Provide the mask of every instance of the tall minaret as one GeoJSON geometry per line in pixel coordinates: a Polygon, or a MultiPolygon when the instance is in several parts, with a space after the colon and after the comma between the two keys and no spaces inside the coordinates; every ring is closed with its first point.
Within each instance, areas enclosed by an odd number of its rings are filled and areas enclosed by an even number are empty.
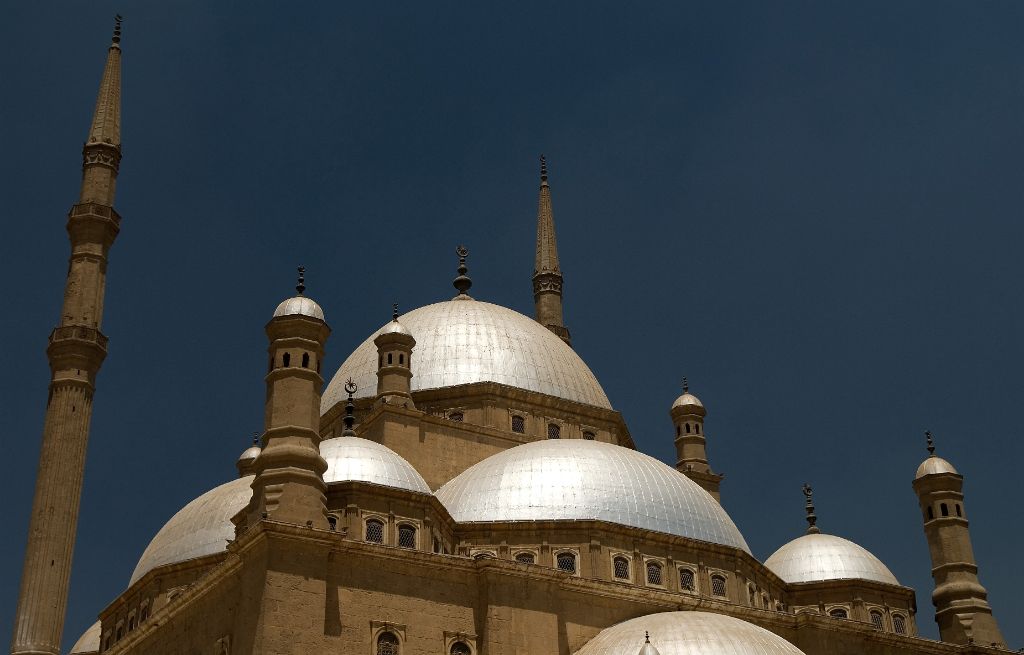
{"type": "Polygon", "coordinates": [[[300,266],[297,295],[280,303],[265,330],[269,339],[269,370],[266,376],[265,430],[262,440],[263,447],[250,468],[255,477],[252,483],[253,493],[248,512],[248,524],[253,525],[262,519],[328,529],[325,499],[326,487],[323,476],[328,466],[320,454],[319,412],[323,379],[320,373],[325,343],[330,333],[321,307],[305,295],[304,270],[300,266]]]}
{"type": "Polygon", "coordinates": [[[72,246],[60,322],[50,335],[47,351],[51,374],[36,484],[11,648],[13,654],[58,654],[66,608],[96,376],[106,355],[107,337],[100,333],[108,251],[118,233],[120,217],[113,208],[116,181],[121,157],[120,123],[121,19],[118,15],[102,78],[90,131],[83,149],[83,171],[79,201],[70,210],[67,228],[72,246]]]}
{"type": "Polygon", "coordinates": [[[562,297],[563,277],[559,267],[556,237],[545,157],[541,155],[541,179],[538,208],[535,270],[532,277],[536,312],[536,320],[571,346],[570,334],[563,321],[562,297]]]}
{"type": "Polygon", "coordinates": [[[971,541],[962,492],[963,478],[948,461],[935,455],[933,438],[930,432],[926,432],[929,456],[918,468],[912,485],[918,497],[932,563],[932,575],[936,585],[932,597],[936,610],[936,619],[942,641],[957,644],[997,645],[1005,647],[1005,641],[987,601],[987,591],[980,583],[971,541]]]}
{"type": "Polygon", "coordinates": [[[720,503],[720,484],[723,476],[712,471],[707,457],[704,424],[706,410],[701,401],[689,391],[687,379],[683,377],[683,393],[673,403],[670,413],[675,429],[675,443],[677,451],[677,469],[711,494],[720,503]]]}

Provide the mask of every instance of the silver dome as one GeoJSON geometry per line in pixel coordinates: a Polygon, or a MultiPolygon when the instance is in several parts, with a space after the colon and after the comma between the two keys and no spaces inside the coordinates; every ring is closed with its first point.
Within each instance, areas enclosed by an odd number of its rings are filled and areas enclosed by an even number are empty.
{"type": "MultiPolygon", "coordinates": [[[[436,303],[402,314],[401,322],[417,341],[411,361],[413,391],[489,381],[608,409],[612,406],[595,376],[575,351],[547,329],[532,319],[505,307],[468,299],[436,303]]],[[[351,377],[358,386],[356,397],[374,396],[377,386],[377,349],[372,340],[379,334],[379,329],[361,344],[340,367],[323,394],[321,413],[348,398],[344,388],[346,380],[351,377]]]]}
{"type": "Polygon", "coordinates": [[[435,494],[457,522],[533,521],[538,520],[599,520],[730,546],[750,552],[745,540],[725,510],[707,492],[678,471],[643,453],[608,443],[572,439],[531,442],[496,454],[474,465],[441,487],[435,494]]]}
{"type": "Polygon", "coordinates": [[[348,436],[333,438],[321,442],[320,447],[321,456],[327,461],[328,465],[324,478],[328,484],[354,480],[403,489],[430,495],[431,490],[423,478],[409,462],[382,444],[361,438],[348,436]]]}
{"type": "Polygon", "coordinates": [[[97,621],[87,629],[79,638],[75,643],[69,652],[69,655],[73,655],[89,653],[97,653],[100,647],[101,631],[101,622],[97,621]]]}
{"type": "Polygon", "coordinates": [[[280,303],[273,314],[274,318],[278,317],[292,315],[305,315],[325,321],[323,310],[314,300],[304,296],[296,296],[287,299],[280,303]]]}
{"type": "Polygon", "coordinates": [[[674,611],[637,617],[605,629],[577,651],[575,655],[619,655],[631,653],[644,643],[644,632],[649,632],[652,645],[656,646],[661,655],[805,655],[799,649],[781,637],[765,629],[734,617],[699,611],[674,611]]]}
{"type": "Polygon", "coordinates": [[[411,335],[411,332],[400,322],[396,318],[387,324],[380,330],[378,334],[392,334],[411,335]]]}
{"type": "Polygon", "coordinates": [[[250,462],[256,459],[260,454],[262,450],[260,446],[256,445],[252,445],[244,451],[239,457],[237,461],[240,462],[250,462]]]}
{"type": "Polygon", "coordinates": [[[221,485],[203,494],[186,505],[165,524],[147,546],[130,579],[129,587],[156,567],[218,553],[225,549],[228,541],[234,538],[234,527],[230,518],[247,505],[252,495],[251,484],[255,477],[248,475],[221,485]]]}
{"type": "Polygon", "coordinates": [[[674,408],[684,406],[694,406],[702,408],[704,407],[701,401],[694,395],[688,392],[685,392],[675,400],[672,406],[674,408]]]}
{"type": "Polygon", "coordinates": [[[957,474],[957,471],[950,462],[938,456],[932,455],[923,461],[916,471],[915,480],[927,475],[945,473],[950,473],[957,474]]]}
{"type": "Polygon", "coordinates": [[[898,580],[880,560],[864,548],[850,541],[837,536],[822,534],[807,534],[782,546],[764,562],[765,566],[788,583],[797,583],[844,579],[863,579],[899,586],[898,580]]]}

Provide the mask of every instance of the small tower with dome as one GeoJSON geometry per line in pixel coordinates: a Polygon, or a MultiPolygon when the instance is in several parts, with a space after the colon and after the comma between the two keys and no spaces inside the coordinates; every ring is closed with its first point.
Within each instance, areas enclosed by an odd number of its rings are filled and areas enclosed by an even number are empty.
{"type": "Polygon", "coordinates": [[[673,402],[670,413],[674,425],[677,454],[676,468],[711,494],[720,503],[720,484],[723,476],[712,471],[706,454],[706,437],[704,433],[704,419],[707,411],[701,401],[689,391],[688,380],[683,377],[683,393],[673,402]]]}
{"type": "Polygon", "coordinates": [[[987,592],[978,579],[978,568],[973,551],[962,491],[963,477],[948,461],[936,455],[932,432],[925,432],[929,456],[918,466],[913,484],[919,503],[932,564],[932,574],[935,584],[932,600],[936,610],[936,619],[942,641],[951,643],[1005,646],[1005,642],[987,599],[987,592]]]}
{"type": "Polygon", "coordinates": [[[323,380],[319,373],[325,344],[330,332],[322,310],[316,302],[305,296],[304,268],[300,267],[296,296],[282,301],[265,329],[269,340],[269,370],[266,379],[265,431],[262,438],[263,447],[253,466],[253,494],[248,513],[248,524],[252,525],[264,519],[328,529],[325,501],[326,486],[323,477],[328,465],[320,454],[319,410],[323,380]]]}
{"type": "Polygon", "coordinates": [[[372,341],[377,348],[377,390],[375,404],[384,404],[399,405],[409,408],[415,408],[411,393],[411,380],[412,376],[411,361],[416,341],[409,330],[399,321],[398,307],[396,303],[393,307],[392,319],[372,341]]]}
{"type": "Polygon", "coordinates": [[[260,442],[258,433],[254,433],[252,440],[252,445],[243,451],[236,462],[236,467],[239,473],[239,477],[244,477],[253,474],[253,470],[256,459],[261,452],[260,442]]]}

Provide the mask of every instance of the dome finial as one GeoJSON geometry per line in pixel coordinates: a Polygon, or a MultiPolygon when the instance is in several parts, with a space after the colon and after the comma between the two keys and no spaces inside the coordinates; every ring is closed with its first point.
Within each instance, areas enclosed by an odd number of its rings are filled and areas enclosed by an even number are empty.
{"type": "Polygon", "coordinates": [[[472,287],[472,281],[467,275],[468,269],[466,265],[466,259],[469,253],[468,249],[463,245],[459,244],[456,249],[456,253],[459,258],[458,276],[453,280],[453,285],[459,292],[459,297],[464,296],[469,299],[467,292],[472,287]]]}
{"type": "Polygon", "coordinates": [[[817,519],[813,502],[813,489],[808,483],[804,483],[802,490],[806,500],[805,508],[807,513],[806,519],[809,525],[807,530],[807,534],[818,534],[820,531],[815,524],[817,519]]]}
{"type": "Polygon", "coordinates": [[[121,40],[121,26],[123,18],[120,14],[115,14],[115,24],[113,32],[112,41],[112,45],[118,46],[121,40]]]}
{"type": "Polygon", "coordinates": [[[259,432],[254,430],[253,435],[253,440],[252,438],[253,445],[258,445],[259,441],[259,432]]]}
{"type": "Polygon", "coordinates": [[[930,456],[934,456],[935,448],[933,436],[929,429],[925,431],[927,447],[930,456]]]}
{"type": "Polygon", "coordinates": [[[650,642],[649,635],[649,631],[645,630],[645,643],[649,644],[650,642]]]}
{"type": "Polygon", "coordinates": [[[686,376],[684,376],[682,385],[683,391],[684,393],[688,393],[688,380],[686,376]]]}
{"type": "Polygon", "coordinates": [[[359,388],[350,376],[346,382],[344,387],[347,394],[346,413],[343,422],[345,427],[343,432],[343,436],[356,436],[353,429],[354,421],[354,408],[353,395],[359,388]]]}
{"type": "Polygon", "coordinates": [[[298,279],[297,284],[295,288],[299,296],[302,296],[306,288],[304,280],[305,269],[304,266],[297,267],[298,275],[298,279]]]}
{"type": "Polygon", "coordinates": [[[546,160],[545,156],[542,153],[540,156],[540,174],[542,183],[546,183],[548,178],[548,174],[546,160]]]}
{"type": "Polygon", "coordinates": [[[392,319],[393,321],[397,321],[399,317],[398,305],[397,301],[396,303],[393,303],[393,308],[392,319]]]}

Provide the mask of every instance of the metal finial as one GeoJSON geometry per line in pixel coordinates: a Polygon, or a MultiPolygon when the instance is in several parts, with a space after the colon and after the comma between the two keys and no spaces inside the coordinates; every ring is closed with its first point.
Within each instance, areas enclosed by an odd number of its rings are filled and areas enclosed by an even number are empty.
{"type": "Polygon", "coordinates": [[[253,445],[257,445],[259,442],[259,432],[254,431],[253,436],[253,445]]]}
{"type": "Polygon", "coordinates": [[[649,632],[645,630],[645,644],[649,644],[650,642],[649,636],[649,632]]]}
{"type": "Polygon", "coordinates": [[[393,303],[393,312],[392,317],[393,321],[397,321],[399,317],[398,304],[399,303],[393,303]]]}
{"type": "Polygon", "coordinates": [[[688,393],[688,380],[686,376],[684,376],[682,385],[683,391],[684,393],[688,393]]]}
{"type": "Polygon", "coordinates": [[[113,32],[112,40],[112,44],[116,45],[120,43],[121,39],[121,26],[123,18],[120,14],[115,14],[115,24],[113,32]]]}
{"type": "Polygon", "coordinates": [[[347,394],[346,413],[343,422],[345,427],[343,432],[343,436],[356,436],[353,429],[354,423],[354,408],[353,395],[359,388],[350,376],[346,382],[344,388],[347,394]]]}
{"type": "Polygon", "coordinates": [[[304,281],[305,268],[302,266],[297,267],[298,275],[298,281],[296,287],[299,296],[302,296],[306,288],[304,281]]]}
{"type": "Polygon", "coordinates": [[[542,154],[540,157],[540,173],[542,182],[547,182],[548,174],[546,160],[545,156],[542,154]]]}
{"type": "Polygon", "coordinates": [[[456,253],[459,258],[458,276],[452,283],[458,291],[460,296],[468,296],[467,291],[472,287],[472,281],[467,275],[468,269],[466,265],[466,258],[469,253],[468,249],[464,246],[460,244],[456,249],[456,253]]]}
{"type": "Polygon", "coordinates": [[[933,436],[930,430],[926,430],[925,433],[927,445],[927,449],[930,455],[930,456],[934,456],[935,448],[933,436]]]}
{"type": "Polygon", "coordinates": [[[816,519],[815,508],[813,502],[813,489],[809,484],[804,483],[802,491],[806,499],[805,510],[806,508],[807,515],[806,519],[809,524],[807,531],[808,534],[816,534],[821,531],[816,526],[816,519]]]}

